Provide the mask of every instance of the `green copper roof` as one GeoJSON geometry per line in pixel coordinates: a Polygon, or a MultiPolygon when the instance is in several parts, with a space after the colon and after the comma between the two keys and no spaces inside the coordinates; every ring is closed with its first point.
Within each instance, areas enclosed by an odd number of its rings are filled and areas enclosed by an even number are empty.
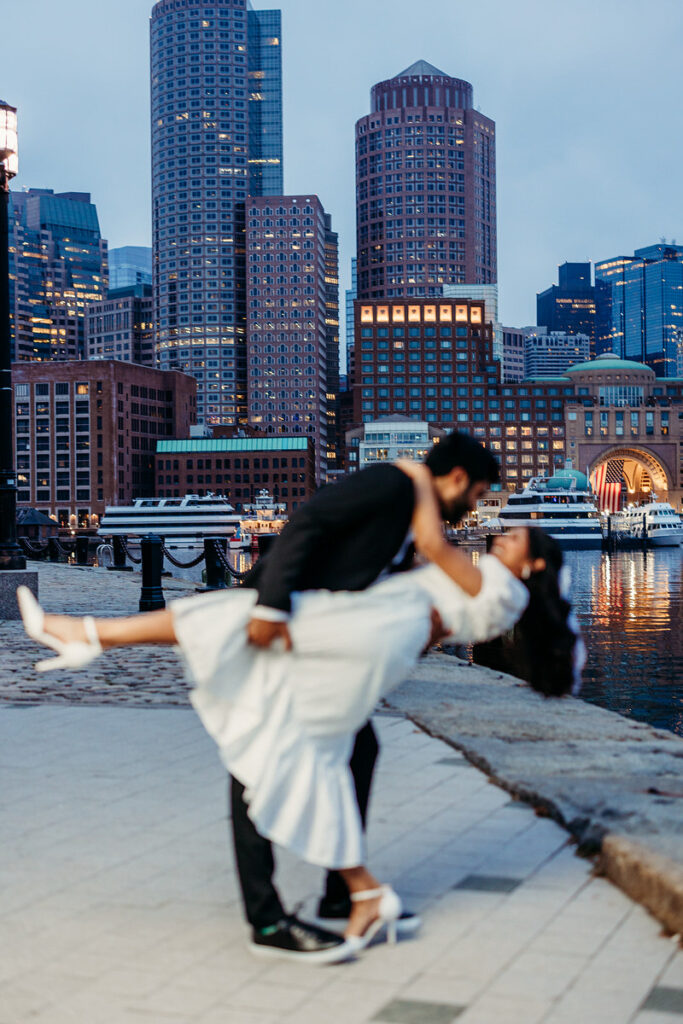
{"type": "Polygon", "coordinates": [[[192,439],[157,441],[157,454],[167,454],[221,452],[242,452],[306,450],[308,446],[308,437],[299,437],[282,436],[262,438],[226,438],[192,439]]]}
{"type": "Polygon", "coordinates": [[[419,76],[431,76],[448,77],[445,72],[440,70],[428,62],[422,59],[417,61],[394,77],[419,76]]]}
{"type": "Polygon", "coordinates": [[[623,371],[636,370],[646,370],[654,374],[654,371],[643,363],[621,359],[615,353],[604,353],[603,355],[596,357],[596,359],[574,365],[568,368],[565,372],[569,374],[577,372],[585,372],[591,370],[619,370],[623,371]]]}

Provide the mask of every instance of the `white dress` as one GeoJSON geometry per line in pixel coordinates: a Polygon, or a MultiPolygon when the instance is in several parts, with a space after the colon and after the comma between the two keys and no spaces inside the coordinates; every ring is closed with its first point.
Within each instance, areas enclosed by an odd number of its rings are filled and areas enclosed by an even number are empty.
{"type": "Polygon", "coordinates": [[[293,595],[289,628],[294,650],[260,650],[246,642],[246,627],[258,598],[255,589],[236,589],[172,602],[175,631],[194,687],[190,699],[209,734],[215,739],[225,766],[245,786],[248,812],[260,834],[288,848],[311,863],[329,868],[352,867],[365,861],[363,835],[349,763],[355,733],[367,720],[379,699],[407,677],[430,637],[430,608],[436,607],[455,641],[480,642],[507,631],[520,617],[528,600],[528,590],[493,556],[483,556],[479,563],[484,583],[477,597],[469,597],[434,564],[390,576],[360,592],[309,591],[293,595]]]}

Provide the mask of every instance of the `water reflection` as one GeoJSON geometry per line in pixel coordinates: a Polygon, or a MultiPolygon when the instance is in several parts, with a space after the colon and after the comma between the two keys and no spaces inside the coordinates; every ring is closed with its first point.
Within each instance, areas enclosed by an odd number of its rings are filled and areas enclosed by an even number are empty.
{"type": "Polygon", "coordinates": [[[574,602],[584,634],[589,654],[582,696],[596,704],[683,735],[683,621],[682,554],[679,548],[641,552],[624,552],[611,556],[590,552],[567,552],[566,559],[572,569],[574,602]]]}

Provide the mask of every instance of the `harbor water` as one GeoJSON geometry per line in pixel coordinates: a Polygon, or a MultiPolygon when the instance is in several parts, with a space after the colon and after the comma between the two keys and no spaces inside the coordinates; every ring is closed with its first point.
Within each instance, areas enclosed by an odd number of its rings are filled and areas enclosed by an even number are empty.
{"type": "Polygon", "coordinates": [[[565,552],[565,558],[572,571],[572,596],[588,650],[582,695],[584,699],[619,713],[683,735],[683,608],[682,549],[673,547],[611,554],[585,551],[565,552]]]}

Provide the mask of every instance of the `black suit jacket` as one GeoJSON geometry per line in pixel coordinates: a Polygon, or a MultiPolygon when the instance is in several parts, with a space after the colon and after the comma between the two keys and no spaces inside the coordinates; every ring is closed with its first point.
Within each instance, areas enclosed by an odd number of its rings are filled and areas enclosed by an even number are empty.
{"type": "Polygon", "coordinates": [[[258,561],[243,585],[257,589],[259,604],[290,612],[290,593],[307,589],[362,590],[369,586],[393,560],[401,548],[411,523],[414,506],[414,487],[409,477],[392,464],[382,464],[353,474],[338,483],[324,487],[293,515],[267,554],[258,561]]]}

